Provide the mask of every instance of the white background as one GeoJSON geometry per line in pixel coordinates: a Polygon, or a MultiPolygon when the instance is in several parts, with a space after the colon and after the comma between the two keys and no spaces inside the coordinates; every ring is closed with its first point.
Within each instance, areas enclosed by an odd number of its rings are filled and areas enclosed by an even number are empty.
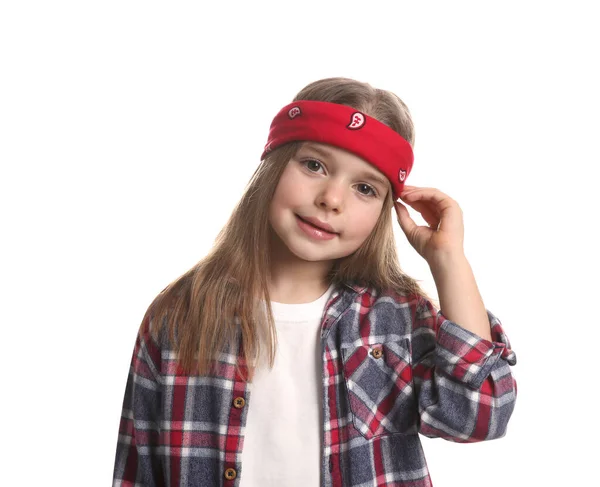
{"type": "MultiPolygon", "coordinates": [[[[505,438],[472,445],[422,438],[434,485],[439,487],[600,485],[598,462],[598,325],[597,192],[600,97],[598,17],[592,2],[397,2],[224,2],[205,7],[199,2],[104,1],[3,2],[0,8],[0,139],[2,226],[2,354],[3,485],[110,486],[123,396],[137,329],[148,305],[157,293],[206,254],[258,164],[272,118],[306,83],[329,76],[351,77],[395,92],[409,105],[416,127],[415,165],[407,184],[437,188],[456,199],[464,211],[466,251],[487,308],[501,318],[519,362],[512,370],[518,382],[518,400],[505,438]]],[[[426,262],[409,246],[398,224],[396,231],[403,268],[435,295],[435,287],[426,262]]]]}

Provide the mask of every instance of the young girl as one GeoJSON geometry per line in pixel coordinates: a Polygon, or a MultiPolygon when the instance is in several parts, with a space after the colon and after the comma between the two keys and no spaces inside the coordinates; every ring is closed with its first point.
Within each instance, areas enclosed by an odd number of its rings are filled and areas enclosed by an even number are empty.
{"type": "Polygon", "coordinates": [[[463,217],[457,202],[438,190],[404,185],[413,165],[414,132],[409,110],[395,94],[346,78],[329,78],[310,83],[274,117],[260,164],[209,255],[163,290],[148,307],[138,332],[125,391],[113,476],[113,486],[399,486],[424,487],[432,485],[418,433],[455,442],[475,442],[503,438],[515,405],[517,386],[509,368],[517,361],[498,318],[485,308],[463,249],[463,217]],[[394,241],[392,206],[407,240],[430,265],[442,308],[438,311],[418,283],[401,270],[394,241]],[[421,214],[429,226],[417,226],[398,197],[421,214]]]}

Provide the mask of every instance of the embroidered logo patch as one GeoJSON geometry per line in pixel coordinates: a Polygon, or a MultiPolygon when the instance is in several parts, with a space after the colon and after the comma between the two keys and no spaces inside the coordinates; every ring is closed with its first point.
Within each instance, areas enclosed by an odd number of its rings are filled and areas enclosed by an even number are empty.
{"type": "Polygon", "coordinates": [[[349,124],[347,127],[348,129],[355,130],[359,129],[363,127],[366,121],[365,117],[362,113],[358,112],[354,112],[351,116],[351,119],[349,124]]]}
{"type": "Polygon", "coordinates": [[[406,178],[406,170],[402,169],[400,169],[399,172],[399,181],[403,183],[406,178]]]}
{"type": "Polygon", "coordinates": [[[296,106],[291,108],[290,108],[288,112],[288,116],[291,120],[292,119],[301,114],[301,112],[300,107],[296,106]]]}

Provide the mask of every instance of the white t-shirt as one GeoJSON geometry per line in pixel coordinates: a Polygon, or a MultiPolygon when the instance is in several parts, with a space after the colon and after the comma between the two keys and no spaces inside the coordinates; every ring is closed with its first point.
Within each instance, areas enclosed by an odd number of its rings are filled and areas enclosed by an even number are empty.
{"type": "Polygon", "coordinates": [[[333,283],[322,296],[311,303],[295,304],[271,303],[274,316],[278,342],[273,369],[269,370],[264,353],[262,361],[250,386],[249,406],[241,458],[240,487],[304,487],[319,486],[320,480],[323,417],[322,406],[323,388],[322,379],[323,375],[320,340],[320,327],[325,305],[334,288],[333,283]]]}

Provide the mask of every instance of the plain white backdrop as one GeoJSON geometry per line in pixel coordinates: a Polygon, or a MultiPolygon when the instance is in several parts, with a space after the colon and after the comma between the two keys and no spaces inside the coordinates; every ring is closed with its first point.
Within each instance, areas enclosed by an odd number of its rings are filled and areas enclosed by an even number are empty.
{"type": "MultiPolygon", "coordinates": [[[[369,2],[152,2],[108,1],[3,2],[0,7],[0,195],[2,207],[1,289],[3,316],[0,360],[2,364],[3,485],[110,486],[122,402],[137,329],[150,301],[169,283],[204,257],[257,167],[273,116],[307,83],[330,75],[354,78],[397,93],[409,105],[416,127],[415,164],[407,184],[437,188],[456,199],[464,211],[466,252],[487,308],[500,318],[519,360],[512,370],[518,384],[518,400],[505,438],[472,445],[422,438],[433,482],[438,487],[600,485],[598,462],[598,264],[597,251],[600,78],[598,68],[600,38],[594,2],[369,2]]],[[[437,296],[427,263],[409,246],[398,224],[396,236],[403,268],[437,296]]],[[[411,208],[411,216],[422,225],[426,222],[411,208]]]]}

